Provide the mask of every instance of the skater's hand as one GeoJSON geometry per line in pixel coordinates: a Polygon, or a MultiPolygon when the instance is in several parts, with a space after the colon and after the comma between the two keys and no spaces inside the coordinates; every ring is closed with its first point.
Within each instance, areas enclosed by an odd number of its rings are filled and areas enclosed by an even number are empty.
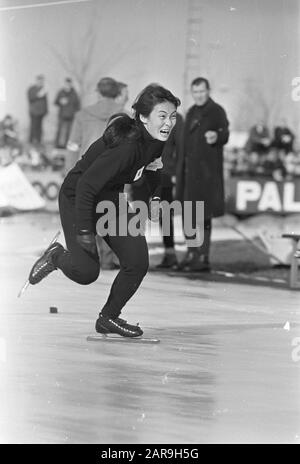
{"type": "Polygon", "coordinates": [[[97,249],[95,235],[92,233],[82,231],[78,234],[77,235],[77,241],[84,250],[93,255],[97,255],[97,249]]]}
{"type": "Polygon", "coordinates": [[[149,202],[149,219],[153,222],[159,222],[160,214],[160,198],[158,197],[153,197],[149,202]]]}

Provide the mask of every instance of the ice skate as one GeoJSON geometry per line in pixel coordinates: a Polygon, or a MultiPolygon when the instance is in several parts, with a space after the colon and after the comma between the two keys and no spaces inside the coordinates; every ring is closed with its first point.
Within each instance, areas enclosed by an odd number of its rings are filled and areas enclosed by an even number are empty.
{"type": "Polygon", "coordinates": [[[60,233],[59,231],[53,239],[48,247],[44,252],[40,258],[35,262],[29,274],[28,279],[17,296],[20,297],[24,292],[29,284],[34,285],[38,283],[42,280],[53,271],[57,269],[53,262],[53,257],[57,252],[58,250],[65,251],[62,245],[56,241],[60,233]]]}
{"type": "Polygon", "coordinates": [[[97,319],[95,328],[97,333],[108,335],[111,334],[116,334],[120,335],[124,337],[141,337],[143,334],[143,332],[139,325],[133,325],[129,324],[124,320],[120,318],[111,319],[100,314],[98,319],[97,319]]]}

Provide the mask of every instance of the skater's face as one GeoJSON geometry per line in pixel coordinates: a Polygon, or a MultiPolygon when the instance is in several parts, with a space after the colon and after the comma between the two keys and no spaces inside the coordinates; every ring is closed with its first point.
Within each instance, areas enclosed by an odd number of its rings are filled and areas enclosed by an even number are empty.
{"type": "Polygon", "coordinates": [[[198,85],[196,85],[192,86],[191,90],[192,96],[196,105],[200,106],[204,105],[207,101],[210,95],[210,91],[207,87],[205,82],[203,82],[198,85]]]}
{"type": "Polygon", "coordinates": [[[156,104],[148,117],[140,116],[141,120],[145,127],[152,137],[156,139],[161,141],[165,141],[168,139],[171,132],[176,123],[176,117],[177,111],[175,105],[170,102],[166,101],[161,103],[156,104]]]}

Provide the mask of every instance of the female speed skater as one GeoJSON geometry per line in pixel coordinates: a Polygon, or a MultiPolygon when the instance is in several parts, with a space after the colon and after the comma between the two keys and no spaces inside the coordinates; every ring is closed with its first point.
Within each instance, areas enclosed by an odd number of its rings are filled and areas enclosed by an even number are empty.
{"type": "MultiPolygon", "coordinates": [[[[54,270],[59,269],[70,279],[85,286],[97,280],[100,270],[100,263],[95,239],[97,221],[100,215],[96,213],[96,207],[101,201],[108,200],[118,206],[125,184],[131,184],[141,175],[145,176],[153,199],[159,197],[160,174],[153,166],[163,167],[158,161],[161,156],[164,144],[176,122],[176,111],[181,102],[170,91],[156,84],[151,84],[140,93],[132,107],[134,111],[134,119],[123,113],[112,116],[102,137],[92,144],[84,155],[67,175],[61,187],[59,195],[59,211],[67,249],[57,242],[52,243],[40,258],[34,263],[29,276],[29,282],[34,285],[38,283],[54,270]]],[[[138,337],[144,333],[138,325],[131,325],[119,317],[123,308],[127,302],[136,292],[148,270],[148,248],[144,234],[107,234],[104,239],[120,260],[120,270],[112,285],[109,296],[96,321],[96,332],[103,334],[115,333],[125,337],[138,337]]],[[[127,217],[128,222],[135,214],[130,208],[127,217]]]]}

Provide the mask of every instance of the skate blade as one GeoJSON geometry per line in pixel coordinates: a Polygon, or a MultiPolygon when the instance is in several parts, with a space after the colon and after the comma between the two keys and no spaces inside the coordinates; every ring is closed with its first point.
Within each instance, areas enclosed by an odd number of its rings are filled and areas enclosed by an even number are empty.
{"type": "MultiPolygon", "coordinates": [[[[30,283],[28,278],[25,283],[19,292],[17,296],[19,298],[21,297],[28,287],[30,283]]],[[[47,248],[49,248],[58,238],[60,234],[60,231],[58,231],[53,238],[47,248]]]]}
{"type": "Polygon", "coordinates": [[[56,242],[61,232],[59,230],[55,235],[51,242],[50,243],[48,247],[52,245],[55,241],[56,242]]]}
{"type": "Polygon", "coordinates": [[[30,283],[29,280],[27,280],[21,289],[18,294],[18,297],[19,299],[26,290],[30,283]]]}
{"type": "Polygon", "coordinates": [[[94,334],[96,335],[91,335],[87,337],[87,341],[93,341],[97,342],[98,341],[110,342],[133,343],[150,344],[154,344],[161,343],[159,339],[143,337],[144,336],[138,337],[125,337],[115,334],[117,335],[111,334],[108,335],[104,334],[94,334]]]}

